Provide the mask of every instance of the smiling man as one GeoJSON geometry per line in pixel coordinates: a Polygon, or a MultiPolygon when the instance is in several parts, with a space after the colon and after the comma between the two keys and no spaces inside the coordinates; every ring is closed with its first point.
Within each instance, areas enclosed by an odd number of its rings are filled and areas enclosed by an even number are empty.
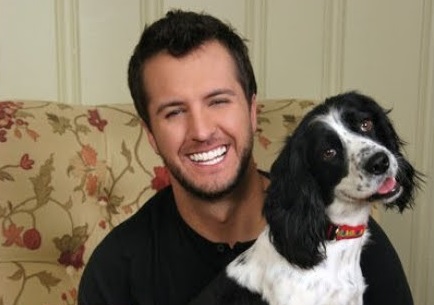
{"type": "Polygon", "coordinates": [[[238,185],[245,175],[246,170],[251,172],[256,171],[251,156],[256,119],[256,104],[254,95],[247,98],[237,79],[234,62],[226,48],[217,42],[206,42],[195,50],[179,58],[174,57],[166,52],[158,54],[149,59],[143,69],[144,86],[148,95],[148,110],[150,117],[148,132],[149,141],[157,153],[161,156],[169,170],[175,192],[186,192],[192,199],[219,200],[232,191],[238,185]]]}
{"type": "Polygon", "coordinates": [[[258,171],[252,156],[253,138],[256,127],[256,83],[246,45],[233,29],[212,16],[190,12],[172,11],[163,18],[145,29],[130,61],[129,70],[129,86],[136,107],[145,124],[149,142],[169,170],[171,186],[154,195],[136,214],[113,230],[94,252],[85,270],[79,289],[79,304],[187,304],[232,260],[251,245],[265,226],[262,210],[268,179],[258,171]]]}
{"type": "Polygon", "coordinates": [[[227,242],[231,245],[238,241],[253,240],[262,229],[265,223],[259,209],[251,209],[262,205],[265,179],[258,172],[252,158],[253,137],[256,126],[256,109],[255,92],[245,93],[237,77],[237,69],[234,61],[227,48],[217,41],[207,41],[181,57],[175,57],[166,51],[157,54],[148,59],[143,68],[143,86],[147,95],[149,119],[147,130],[149,141],[156,153],[160,155],[169,171],[177,209],[185,222],[204,237],[214,242],[227,242]]]}
{"type": "MultiPolygon", "coordinates": [[[[266,224],[262,211],[269,179],[257,170],[252,155],[253,138],[256,127],[256,82],[244,40],[230,27],[210,15],[179,11],[172,11],[145,29],[130,60],[128,75],[129,87],[137,110],[145,124],[149,142],[165,163],[170,175],[171,185],[155,194],[136,214],[112,230],[94,251],[85,269],[79,288],[79,305],[133,305],[156,304],[185,305],[194,300],[209,305],[212,300],[201,301],[202,293],[218,276],[232,260],[251,246],[266,224]]],[[[411,304],[411,295],[399,261],[393,248],[377,224],[372,222],[371,232],[373,240],[362,258],[362,268],[367,278],[368,288],[365,296],[366,304],[411,304]]]]}

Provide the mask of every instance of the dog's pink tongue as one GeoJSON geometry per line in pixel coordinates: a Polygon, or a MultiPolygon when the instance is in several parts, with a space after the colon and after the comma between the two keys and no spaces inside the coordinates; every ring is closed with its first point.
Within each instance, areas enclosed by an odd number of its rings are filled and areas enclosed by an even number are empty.
{"type": "Polygon", "coordinates": [[[395,178],[393,177],[388,177],[383,183],[380,187],[377,192],[380,194],[386,194],[393,190],[396,184],[397,183],[395,178]]]}

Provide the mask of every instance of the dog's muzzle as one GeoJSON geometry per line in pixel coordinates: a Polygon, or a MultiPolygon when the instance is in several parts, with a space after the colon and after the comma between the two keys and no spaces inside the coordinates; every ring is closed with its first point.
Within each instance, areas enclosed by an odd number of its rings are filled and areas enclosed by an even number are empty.
{"type": "MultiPolygon", "coordinates": [[[[384,152],[377,152],[370,157],[365,163],[363,169],[368,173],[375,176],[379,176],[386,175],[390,168],[390,160],[388,155],[384,152]]],[[[379,200],[388,201],[388,199],[392,198],[401,193],[402,187],[398,181],[396,181],[395,177],[386,177],[380,186],[377,192],[370,197],[368,201],[375,201],[379,200]]]]}
{"type": "Polygon", "coordinates": [[[373,175],[383,175],[389,169],[390,163],[389,158],[386,153],[382,152],[377,152],[372,156],[368,159],[364,166],[364,170],[369,173],[373,175]]]}

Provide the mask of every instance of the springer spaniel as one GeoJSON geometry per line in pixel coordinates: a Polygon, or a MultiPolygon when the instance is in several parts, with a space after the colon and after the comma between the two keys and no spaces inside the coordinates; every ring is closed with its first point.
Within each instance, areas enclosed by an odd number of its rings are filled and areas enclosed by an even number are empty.
{"type": "Polygon", "coordinates": [[[223,304],[231,303],[238,304],[251,299],[244,294],[252,295],[257,302],[275,305],[363,305],[363,294],[366,287],[360,266],[360,258],[363,246],[370,239],[367,224],[373,203],[377,202],[402,211],[413,204],[415,191],[421,176],[404,157],[401,151],[402,143],[387,116],[388,112],[381,108],[373,99],[355,92],[350,92],[329,98],[306,115],[293,134],[288,138],[282,151],[273,165],[270,174],[271,182],[264,207],[264,214],[269,224],[251,247],[227,266],[223,281],[232,283],[229,292],[219,292],[223,304]],[[241,300],[237,300],[237,295],[244,295],[241,300]],[[235,291],[233,286],[241,288],[235,291]]]}

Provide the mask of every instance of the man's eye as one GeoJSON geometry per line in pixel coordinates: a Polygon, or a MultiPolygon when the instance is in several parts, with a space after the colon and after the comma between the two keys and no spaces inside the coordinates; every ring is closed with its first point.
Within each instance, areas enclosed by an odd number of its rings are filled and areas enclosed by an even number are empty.
{"type": "Polygon", "coordinates": [[[175,109],[170,111],[169,111],[165,114],[165,118],[169,118],[179,115],[185,111],[182,109],[175,109]]]}
{"type": "Polygon", "coordinates": [[[226,99],[215,99],[217,100],[212,100],[210,104],[213,105],[219,105],[228,103],[228,100],[226,99]]]}

